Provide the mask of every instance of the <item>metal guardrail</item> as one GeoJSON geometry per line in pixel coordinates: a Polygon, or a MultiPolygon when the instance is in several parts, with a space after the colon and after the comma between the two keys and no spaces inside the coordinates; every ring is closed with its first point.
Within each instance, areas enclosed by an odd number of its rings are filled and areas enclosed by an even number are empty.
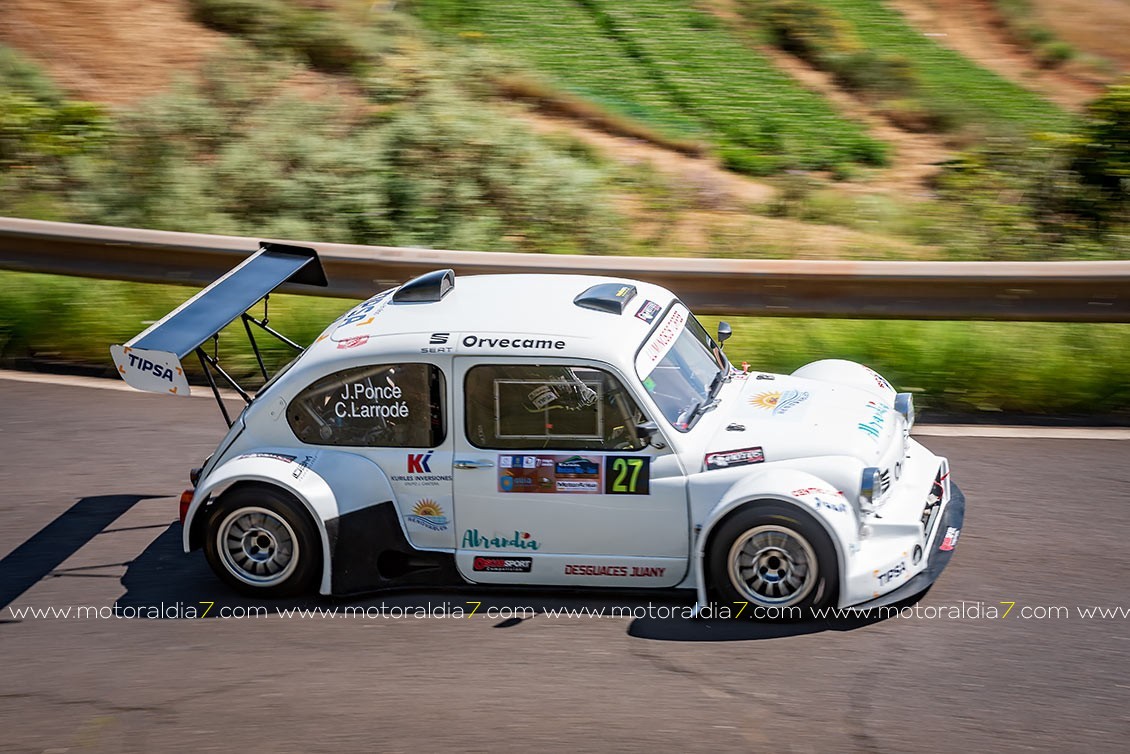
{"type": "MultiPolygon", "coordinates": [[[[1130,261],[1076,262],[923,262],[756,260],[549,255],[457,251],[264,240],[316,247],[330,282],[329,288],[289,287],[290,292],[361,299],[427,271],[451,266],[458,275],[493,273],[588,273],[651,281],[673,290],[697,313],[721,315],[914,319],[985,319],[1029,321],[1130,322],[1130,261]]],[[[260,239],[0,218],[0,269],[203,286],[225,273],[258,247],[260,239]]]]}

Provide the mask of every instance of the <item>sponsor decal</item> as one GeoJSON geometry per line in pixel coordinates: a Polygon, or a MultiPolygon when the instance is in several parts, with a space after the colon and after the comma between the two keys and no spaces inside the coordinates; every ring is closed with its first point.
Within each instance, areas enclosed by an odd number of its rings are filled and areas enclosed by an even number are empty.
{"type": "Polygon", "coordinates": [[[526,557],[505,558],[477,556],[473,560],[473,571],[480,572],[523,573],[529,573],[532,569],[532,558],[526,557]]]}
{"type": "Polygon", "coordinates": [[[405,517],[407,521],[417,524],[434,531],[444,531],[448,529],[449,521],[441,505],[434,500],[425,498],[418,501],[414,506],[411,513],[405,517]]]}
{"type": "Polygon", "coordinates": [[[661,310],[660,304],[646,299],[634,316],[647,323],[651,323],[661,310]]]}
{"type": "Polygon", "coordinates": [[[740,449],[716,452],[706,454],[704,461],[707,470],[721,469],[750,464],[761,463],[765,461],[764,453],[762,447],[751,447],[740,449]]]}
{"type": "Polygon", "coordinates": [[[339,418],[409,418],[410,412],[407,404],[402,398],[402,391],[398,385],[375,385],[370,382],[345,383],[334,408],[334,413],[339,418]]]}
{"type": "Polygon", "coordinates": [[[877,441],[882,431],[890,407],[885,404],[874,401],[868,401],[866,405],[867,413],[867,417],[865,421],[858,424],[858,429],[871,437],[873,441],[877,441]]]}
{"type": "Polygon", "coordinates": [[[493,337],[474,335],[466,335],[461,342],[465,348],[507,348],[522,349],[563,350],[566,346],[566,341],[562,340],[516,336],[500,337],[493,337]]]}
{"type": "Polygon", "coordinates": [[[875,371],[865,366],[864,368],[872,377],[875,381],[877,385],[887,391],[895,392],[893,386],[883,377],[875,371]]]}
{"type": "Polygon", "coordinates": [[[822,494],[834,496],[841,493],[821,488],[809,488],[803,488],[797,489],[792,492],[793,496],[800,497],[818,494],[822,494]]]}
{"type": "Polygon", "coordinates": [[[952,551],[956,546],[961,530],[954,527],[948,527],[944,538],[938,549],[944,551],[952,551]]]}
{"type": "Polygon", "coordinates": [[[586,457],[578,456],[573,456],[564,460],[558,460],[554,462],[555,475],[562,476],[599,477],[600,470],[600,466],[599,462],[586,457]]]}
{"type": "Polygon", "coordinates": [[[813,506],[817,509],[826,509],[841,513],[846,513],[848,508],[840,492],[819,488],[810,488],[812,487],[793,490],[792,494],[797,497],[812,497],[813,506]]]}
{"type": "Polygon", "coordinates": [[[160,393],[165,392],[175,395],[190,395],[190,389],[183,370],[175,354],[156,350],[136,349],[131,346],[113,345],[110,350],[115,367],[126,382],[137,389],[160,393]]]}
{"type": "Polygon", "coordinates": [[[599,481],[593,480],[580,480],[560,479],[555,482],[556,493],[584,493],[595,494],[600,492],[600,486],[599,481]]]}
{"type": "Polygon", "coordinates": [[[790,389],[785,391],[767,391],[754,396],[749,400],[750,404],[756,408],[770,410],[773,415],[784,415],[811,397],[809,392],[790,389]]]}
{"type": "MultiPolygon", "coordinates": [[[[174,382],[174,369],[161,364],[158,364],[151,360],[137,355],[131,352],[130,348],[123,351],[128,358],[130,367],[137,369],[142,372],[151,374],[170,383],[174,382]]],[[[181,369],[177,368],[176,372],[180,375],[181,369]]]]}
{"type": "Polygon", "coordinates": [[[648,567],[613,565],[567,564],[563,567],[565,575],[586,576],[622,577],[637,578],[658,578],[663,576],[666,571],[666,567],[648,567]]]}
{"type": "Polygon", "coordinates": [[[430,462],[433,452],[430,451],[423,454],[407,454],[407,468],[409,474],[416,474],[431,473],[430,462]]]}
{"type": "Polygon", "coordinates": [[[498,491],[506,493],[600,494],[602,488],[601,458],[592,456],[571,454],[567,455],[498,455],[498,491]]]}
{"type": "Polygon", "coordinates": [[[421,353],[448,353],[453,352],[454,348],[447,345],[450,337],[451,333],[447,332],[430,333],[429,341],[429,345],[419,348],[421,353]]]}
{"type": "Polygon", "coordinates": [[[513,537],[501,536],[485,537],[481,535],[478,529],[469,529],[463,534],[461,547],[465,549],[523,549],[536,550],[540,549],[540,543],[528,532],[513,531],[513,537]]]}
{"type": "Polygon", "coordinates": [[[641,379],[646,379],[651,373],[657,364],[668,352],[677,338],[681,335],[687,324],[689,313],[685,306],[675,305],[669,312],[662,322],[658,330],[645,342],[636,359],[636,369],[641,379]]]}
{"type": "Polygon", "coordinates": [[[904,560],[900,562],[884,572],[874,570],[874,575],[877,579],[880,586],[885,586],[906,574],[908,567],[904,560]]]}
{"type": "Polygon", "coordinates": [[[845,503],[837,501],[830,501],[818,496],[813,496],[813,502],[816,509],[825,509],[840,513],[847,513],[847,506],[845,503]]]}
{"type": "Polygon", "coordinates": [[[287,463],[291,463],[295,461],[297,457],[292,455],[288,455],[268,452],[254,452],[250,453],[242,454],[237,458],[262,458],[271,459],[287,463]]]}
{"type": "Polygon", "coordinates": [[[359,346],[367,343],[369,336],[368,334],[359,336],[347,338],[339,342],[338,341],[337,349],[347,349],[359,346]]]}
{"type": "Polygon", "coordinates": [[[341,319],[339,327],[353,325],[362,326],[372,323],[377,315],[387,304],[389,298],[395,289],[391,289],[375,296],[346,313],[341,319]]]}
{"type": "Polygon", "coordinates": [[[607,456],[605,460],[605,494],[619,494],[646,495],[650,494],[649,484],[650,480],[650,457],[632,456],[607,456]]]}
{"type": "Polygon", "coordinates": [[[311,455],[306,455],[292,473],[292,477],[297,480],[301,480],[305,475],[307,471],[313,464],[315,460],[315,456],[311,455]]]}
{"type": "Polygon", "coordinates": [[[428,451],[424,453],[406,453],[407,474],[391,475],[390,480],[407,487],[434,487],[446,482],[452,482],[452,474],[445,474],[433,473],[430,464],[434,451],[428,451]]]}

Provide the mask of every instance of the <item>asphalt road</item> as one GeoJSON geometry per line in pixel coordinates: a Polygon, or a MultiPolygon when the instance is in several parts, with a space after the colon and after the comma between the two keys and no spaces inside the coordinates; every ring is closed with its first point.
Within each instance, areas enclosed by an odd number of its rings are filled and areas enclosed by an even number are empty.
{"type": "MultiPolygon", "coordinates": [[[[200,554],[181,554],[175,498],[186,485],[187,469],[209,453],[222,432],[217,410],[207,401],[0,380],[0,751],[309,750],[353,751],[512,750],[932,751],[1121,750],[1130,736],[1130,618],[1084,618],[1076,611],[1089,606],[1130,607],[1130,441],[929,437],[926,444],[950,457],[954,474],[969,498],[966,525],[952,563],[913,617],[781,626],[640,618],[391,618],[218,618],[219,609],[380,607],[381,598],[350,602],[254,603],[238,598],[212,577],[200,554]],[[144,614],[157,607],[203,610],[202,602],[215,602],[208,618],[18,617],[23,608],[100,607],[144,614]],[[1039,619],[1022,616],[1060,606],[1068,613],[1039,619]],[[964,602],[965,618],[948,615],[964,602]]],[[[630,595],[421,593],[383,599],[386,608],[496,606],[646,607],[648,599],[630,595]]],[[[676,607],[686,604],[667,596],[653,603],[676,607]]]]}

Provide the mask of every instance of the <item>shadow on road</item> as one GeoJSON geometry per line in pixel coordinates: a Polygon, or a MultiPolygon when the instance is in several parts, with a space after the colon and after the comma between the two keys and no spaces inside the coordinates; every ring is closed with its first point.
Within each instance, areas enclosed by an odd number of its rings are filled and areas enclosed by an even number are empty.
{"type": "Polygon", "coordinates": [[[0,610],[10,604],[39,581],[48,575],[113,522],[139,502],[156,496],[126,495],[84,497],[0,561],[0,610]]]}
{"type": "Polygon", "coordinates": [[[666,641],[744,641],[783,638],[826,631],[850,631],[879,621],[876,617],[794,623],[691,619],[683,618],[693,605],[693,597],[682,591],[566,590],[467,587],[388,592],[357,598],[332,598],[317,596],[296,600],[258,599],[236,594],[213,575],[200,551],[185,556],[181,548],[181,526],[174,523],[129,564],[122,581],[127,591],[116,603],[126,616],[170,618],[207,617],[279,616],[287,619],[367,621],[398,619],[453,617],[455,613],[497,616],[496,629],[519,629],[527,622],[557,620],[631,620],[627,634],[637,638],[666,641]]]}

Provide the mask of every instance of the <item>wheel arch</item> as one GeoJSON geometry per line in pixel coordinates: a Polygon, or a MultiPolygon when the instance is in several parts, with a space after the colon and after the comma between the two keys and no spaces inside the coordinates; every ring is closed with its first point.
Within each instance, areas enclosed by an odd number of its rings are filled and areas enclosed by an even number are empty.
{"type": "Polygon", "coordinates": [[[319,593],[331,594],[333,545],[327,524],[346,514],[385,503],[397,504],[390,483],[382,469],[368,458],[345,451],[317,449],[306,452],[289,448],[266,448],[244,453],[221,464],[200,481],[186,515],[182,536],[185,553],[203,545],[208,511],[213,501],[232,489],[262,485],[277,489],[295,498],[313,521],[322,547],[322,570],[319,593]]]}
{"type": "Polygon", "coordinates": [[[836,488],[813,474],[796,470],[779,469],[764,472],[738,481],[727,492],[704,520],[693,555],[697,597],[701,606],[709,603],[706,561],[714,536],[723,524],[739,512],[769,502],[784,504],[815,521],[826,532],[836,554],[838,569],[838,601],[846,594],[849,554],[858,542],[858,519],[856,509],[840,496],[839,501],[845,508],[844,512],[818,507],[814,495],[798,495],[794,492],[817,489],[833,492],[836,488]]]}

